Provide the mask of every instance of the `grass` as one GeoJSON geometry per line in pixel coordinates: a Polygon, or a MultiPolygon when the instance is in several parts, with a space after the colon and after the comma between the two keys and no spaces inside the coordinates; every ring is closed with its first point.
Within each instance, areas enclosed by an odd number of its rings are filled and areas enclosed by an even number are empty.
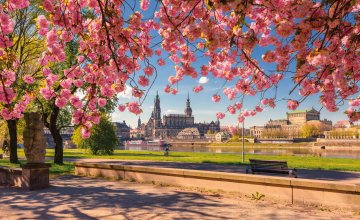
{"type": "MultiPolygon", "coordinates": [[[[73,174],[74,172],[74,164],[71,162],[64,162],[64,164],[62,165],[60,165],[52,163],[52,161],[46,161],[46,163],[50,163],[51,165],[50,170],[49,170],[51,175],[60,175],[73,174]]],[[[0,166],[16,167],[20,167],[20,165],[21,164],[25,164],[26,162],[26,160],[21,160],[20,159],[20,164],[15,164],[12,164],[8,161],[10,160],[0,159],[0,166]]]]}
{"type": "MultiPolygon", "coordinates": [[[[170,152],[170,156],[164,157],[163,152],[141,151],[135,151],[115,150],[114,154],[109,156],[99,155],[92,155],[87,151],[76,149],[64,149],[64,158],[86,158],[110,159],[129,160],[142,160],[163,161],[182,162],[203,163],[207,163],[241,165],[241,155],[237,154],[224,154],[208,153],[186,152],[170,152]]],[[[332,158],[327,158],[315,156],[290,156],[258,155],[245,155],[245,164],[248,164],[248,159],[250,158],[254,159],[273,160],[284,160],[288,162],[289,167],[296,168],[313,169],[332,170],[355,171],[360,171],[360,159],[332,158]]],[[[62,166],[52,164],[50,171],[53,174],[61,174],[72,173],[74,169],[73,164],[69,162],[67,162],[62,166]]],[[[47,149],[46,157],[50,157],[54,156],[54,149],[47,149]]],[[[4,160],[0,160],[0,165],[11,165],[4,160]]],[[[18,150],[19,157],[24,157],[23,150],[18,150]]]]}
{"type": "MultiPolygon", "coordinates": [[[[66,158],[96,158],[109,159],[142,160],[165,161],[182,162],[205,163],[228,164],[241,164],[241,155],[237,154],[224,154],[208,153],[186,152],[170,152],[170,156],[167,157],[163,156],[163,152],[143,151],[135,151],[115,150],[114,154],[109,156],[93,155],[83,150],[73,149],[67,149],[63,151],[66,158]]],[[[356,159],[336,158],[327,158],[315,156],[285,156],[263,155],[245,155],[245,164],[248,164],[250,158],[254,159],[273,160],[286,160],[289,166],[295,168],[315,169],[334,170],[356,171],[360,171],[360,160],[356,159]]],[[[53,156],[54,153],[53,149],[47,149],[47,156],[53,156]]]]}

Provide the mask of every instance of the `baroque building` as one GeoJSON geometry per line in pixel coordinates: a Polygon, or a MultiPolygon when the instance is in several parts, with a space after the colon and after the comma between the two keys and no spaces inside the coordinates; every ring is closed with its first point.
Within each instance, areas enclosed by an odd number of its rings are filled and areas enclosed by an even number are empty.
{"type": "Polygon", "coordinates": [[[190,99],[188,94],[184,114],[173,114],[165,115],[161,118],[160,98],[157,92],[154,102],[154,108],[150,117],[145,127],[145,137],[155,139],[159,138],[163,139],[176,138],[181,131],[186,128],[196,128],[199,132],[200,137],[203,137],[205,133],[209,131],[213,133],[220,131],[220,123],[218,120],[215,122],[213,121],[209,123],[196,123],[193,115],[192,114],[192,109],[190,105],[190,99]]]}
{"type": "Polygon", "coordinates": [[[321,127],[323,131],[330,130],[332,127],[332,122],[326,119],[320,121],[320,112],[313,108],[308,110],[298,110],[286,113],[288,118],[275,120],[270,119],[264,126],[254,126],[250,128],[250,136],[257,138],[294,138],[301,137],[301,127],[305,124],[312,124],[321,127]]]}
{"type": "Polygon", "coordinates": [[[116,133],[119,140],[120,141],[126,140],[130,138],[130,130],[131,130],[129,126],[126,123],[124,119],[123,122],[113,122],[113,124],[116,128],[116,133]]]}

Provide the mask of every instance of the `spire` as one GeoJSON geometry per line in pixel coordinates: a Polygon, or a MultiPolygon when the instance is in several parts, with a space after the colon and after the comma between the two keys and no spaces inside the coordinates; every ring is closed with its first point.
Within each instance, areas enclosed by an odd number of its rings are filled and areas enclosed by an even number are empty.
{"type": "Polygon", "coordinates": [[[188,97],[187,98],[185,111],[184,111],[186,116],[190,117],[191,115],[192,117],[192,110],[190,106],[190,102],[189,93],[188,91],[188,97]]]}
{"type": "Polygon", "coordinates": [[[138,127],[136,128],[140,129],[141,127],[141,120],[139,116],[138,121],[138,127]]]}
{"type": "Polygon", "coordinates": [[[160,100],[159,95],[157,90],[156,96],[154,102],[153,118],[155,121],[155,125],[157,128],[160,127],[161,123],[161,113],[160,100]]]}

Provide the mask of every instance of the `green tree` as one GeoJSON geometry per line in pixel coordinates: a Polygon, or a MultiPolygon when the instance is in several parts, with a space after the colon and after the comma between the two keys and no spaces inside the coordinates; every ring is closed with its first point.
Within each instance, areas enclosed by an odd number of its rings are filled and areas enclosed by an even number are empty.
{"type": "Polygon", "coordinates": [[[237,134],[233,134],[232,137],[227,141],[230,142],[238,142],[239,141],[239,137],[241,137],[237,134]]]}
{"type": "MultiPolygon", "coordinates": [[[[40,73],[41,75],[41,67],[38,60],[45,49],[43,42],[37,33],[36,24],[36,19],[40,13],[39,2],[38,0],[33,0],[29,7],[19,10],[14,10],[9,14],[14,23],[14,31],[9,35],[9,39],[13,42],[12,46],[6,48],[1,52],[5,54],[0,59],[0,72],[5,69],[13,71],[15,74],[15,81],[9,86],[11,90],[15,92],[16,96],[12,99],[10,103],[2,104],[0,105],[0,109],[6,108],[7,109],[13,109],[19,101],[23,99],[26,94],[30,96],[36,93],[39,85],[38,84],[41,80],[40,73]],[[35,83],[29,84],[25,82],[23,76],[30,76],[35,79],[35,83]],[[15,62],[18,65],[14,65],[15,62]]],[[[8,131],[10,156],[10,163],[18,163],[17,147],[18,135],[18,119],[13,118],[6,120],[8,131]]],[[[0,75],[0,80],[4,88],[4,78],[0,75]]]]}
{"type": "Polygon", "coordinates": [[[118,139],[116,133],[116,128],[111,122],[108,116],[102,116],[99,124],[92,127],[91,132],[91,136],[87,139],[83,139],[81,136],[81,127],[79,127],[73,132],[72,140],[78,148],[84,148],[89,149],[95,155],[109,155],[113,154],[115,147],[118,146],[118,139]]]}
{"type": "Polygon", "coordinates": [[[307,138],[308,137],[313,137],[318,135],[319,133],[319,128],[317,126],[310,124],[305,124],[301,127],[300,131],[301,129],[301,134],[302,136],[307,138]]]}

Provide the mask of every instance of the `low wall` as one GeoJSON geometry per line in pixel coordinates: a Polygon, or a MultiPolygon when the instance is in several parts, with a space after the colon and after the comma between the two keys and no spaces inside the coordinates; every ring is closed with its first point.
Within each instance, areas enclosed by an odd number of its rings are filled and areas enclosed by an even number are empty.
{"type": "Polygon", "coordinates": [[[316,138],[257,138],[255,141],[255,142],[260,143],[295,143],[308,142],[312,142],[316,141],[316,138]]]}
{"type": "Polygon", "coordinates": [[[87,176],[99,176],[114,179],[118,179],[133,180],[141,182],[157,182],[171,185],[180,186],[196,187],[210,189],[237,192],[244,194],[250,195],[258,192],[270,198],[294,204],[302,204],[306,203],[330,206],[343,207],[354,209],[360,209],[360,185],[338,184],[330,181],[312,180],[298,179],[283,177],[277,177],[257,175],[232,173],[206,171],[182,169],[136,166],[104,164],[88,163],[75,163],[75,171],[76,175],[87,176]]]}
{"type": "Polygon", "coordinates": [[[50,186],[49,181],[49,170],[50,164],[24,164],[20,166],[23,168],[13,168],[2,166],[0,166],[0,185],[4,185],[18,187],[29,190],[34,190],[46,188],[50,186]]]}
{"type": "Polygon", "coordinates": [[[322,145],[329,146],[348,146],[360,147],[360,139],[332,139],[318,138],[316,143],[314,143],[314,146],[324,146],[322,145]]]}
{"type": "Polygon", "coordinates": [[[11,186],[20,187],[22,186],[23,179],[22,178],[22,169],[20,168],[12,168],[0,166],[0,185],[7,185],[11,186]]]}

